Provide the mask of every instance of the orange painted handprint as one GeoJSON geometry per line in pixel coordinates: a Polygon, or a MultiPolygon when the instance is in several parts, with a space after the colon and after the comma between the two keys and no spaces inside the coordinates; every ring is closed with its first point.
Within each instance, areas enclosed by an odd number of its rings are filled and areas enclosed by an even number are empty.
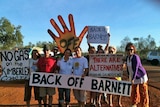
{"type": "Polygon", "coordinates": [[[73,51],[75,47],[79,46],[85,34],[88,30],[88,28],[86,25],[85,27],[78,37],[76,35],[75,29],[74,22],[72,14],[69,14],[68,19],[69,19],[70,29],[69,31],[68,26],[67,28],[66,24],[63,19],[62,16],[60,16],[59,14],[58,19],[62,26],[64,31],[61,30],[55,21],[56,20],[51,19],[50,21],[52,25],[59,35],[60,36],[56,36],[49,28],[48,31],[48,32],[53,39],[54,39],[57,44],[58,47],[60,51],[61,52],[63,53],[66,48],[68,48],[72,50],[73,51]]]}

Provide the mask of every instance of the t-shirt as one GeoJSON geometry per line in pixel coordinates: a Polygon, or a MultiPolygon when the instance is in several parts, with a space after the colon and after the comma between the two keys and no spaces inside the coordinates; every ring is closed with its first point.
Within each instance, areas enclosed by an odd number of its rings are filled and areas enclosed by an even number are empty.
{"type": "Polygon", "coordinates": [[[29,58],[29,62],[30,72],[36,72],[38,70],[37,65],[38,59],[35,60],[31,58],[30,60],[29,58]]]}
{"type": "Polygon", "coordinates": [[[67,61],[64,60],[64,56],[61,60],[58,60],[57,65],[58,67],[59,65],[60,69],[59,74],[66,74],[71,75],[73,70],[73,62],[72,58],[68,58],[70,59],[67,61]]]}
{"type": "Polygon", "coordinates": [[[47,57],[42,57],[40,58],[39,59],[37,64],[38,68],[38,71],[43,72],[48,72],[46,73],[53,72],[53,70],[56,66],[56,60],[54,58],[50,57],[46,58],[47,57]]]}
{"type": "Polygon", "coordinates": [[[73,74],[78,76],[82,76],[83,73],[84,75],[84,69],[87,68],[88,68],[88,62],[86,58],[82,56],[83,57],[77,58],[73,58],[73,74]]]}

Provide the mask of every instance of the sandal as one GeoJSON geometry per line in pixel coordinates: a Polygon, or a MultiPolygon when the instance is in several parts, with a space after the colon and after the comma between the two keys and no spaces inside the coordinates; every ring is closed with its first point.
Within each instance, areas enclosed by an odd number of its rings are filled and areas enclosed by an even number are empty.
{"type": "Polygon", "coordinates": [[[101,104],[99,102],[98,107],[101,107],[101,104]]]}
{"type": "Polygon", "coordinates": [[[123,107],[122,104],[118,104],[120,105],[117,107],[123,107]]]}
{"type": "Polygon", "coordinates": [[[113,104],[110,104],[109,107],[113,107],[113,104]]]}

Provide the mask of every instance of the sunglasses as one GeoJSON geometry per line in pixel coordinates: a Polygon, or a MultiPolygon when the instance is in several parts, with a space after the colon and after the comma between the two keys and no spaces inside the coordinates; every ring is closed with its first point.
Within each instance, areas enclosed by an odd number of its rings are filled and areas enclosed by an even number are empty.
{"type": "Polygon", "coordinates": [[[133,51],[135,49],[127,49],[127,51],[133,51]]]}
{"type": "Polygon", "coordinates": [[[113,51],[109,51],[109,53],[113,53],[113,51]]]}

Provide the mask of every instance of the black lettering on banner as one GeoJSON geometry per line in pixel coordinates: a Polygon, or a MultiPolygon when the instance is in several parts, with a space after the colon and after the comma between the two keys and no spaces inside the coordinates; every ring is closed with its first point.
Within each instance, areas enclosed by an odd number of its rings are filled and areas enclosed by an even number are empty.
{"type": "Polygon", "coordinates": [[[14,58],[16,61],[20,60],[20,55],[18,55],[18,51],[15,51],[14,54],[14,58]]]}
{"type": "Polygon", "coordinates": [[[49,82],[49,78],[51,77],[55,77],[53,75],[49,75],[47,78],[47,83],[50,84],[54,84],[54,80],[53,82],[49,82]]]}
{"type": "Polygon", "coordinates": [[[11,66],[12,64],[12,62],[6,62],[6,66],[11,66]]]}
{"type": "Polygon", "coordinates": [[[56,75],[55,84],[55,85],[60,84],[58,85],[62,85],[60,81],[60,80],[62,76],[60,75],[61,76],[56,75]]]}
{"type": "Polygon", "coordinates": [[[127,94],[129,95],[130,90],[131,86],[131,84],[128,84],[128,90],[127,94]]]}
{"type": "Polygon", "coordinates": [[[29,59],[29,49],[25,49],[27,50],[24,50],[24,59],[27,60],[29,59]]]}
{"type": "Polygon", "coordinates": [[[112,81],[112,92],[116,92],[117,88],[117,82],[112,81]]]}
{"type": "Polygon", "coordinates": [[[74,84],[74,78],[72,77],[70,77],[67,82],[68,86],[73,86],[74,84]]]}
{"type": "Polygon", "coordinates": [[[103,80],[100,80],[100,82],[98,90],[102,89],[102,91],[104,91],[104,87],[103,80]]]}
{"type": "Polygon", "coordinates": [[[121,90],[121,84],[123,83],[119,82],[118,85],[118,93],[122,93],[121,90]]]}
{"type": "Polygon", "coordinates": [[[96,79],[92,79],[91,86],[92,91],[93,90],[97,90],[98,81],[96,79]]]}
{"type": "Polygon", "coordinates": [[[80,89],[81,88],[84,80],[84,78],[77,77],[73,78],[75,77],[70,77],[67,82],[68,86],[73,86],[77,87],[78,83],[79,85],[80,89]]]}
{"type": "Polygon", "coordinates": [[[80,83],[80,89],[83,83],[84,79],[84,78],[81,78],[80,83]]]}
{"type": "Polygon", "coordinates": [[[108,92],[112,92],[111,91],[109,87],[111,86],[111,81],[107,80],[106,79],[106,83],[105,87],[106,85],[105,90],[108,90],[108,92]]]}
{"type": "Polygon", "coordinates": [[[45,75],[43,75],[41,80],[40,83],[40,84],[45,83],[43,84],[47,84],[47,81],[45,75]]]}
{"type": "Polygon", "coordinates": [[[78,80],[81,78],[76,77],[75,82],[75,88],[77,86],[78,82],[78,80]]]}
{"type": "Polygon", "coordinates": [[[14,59],[16,61],[24,60],[28,60],[29,58],[29,49],[24,49],[26,50],[22,49],[21,50],[13,51],[13,54],[12,51],[4,51],[3,53],[1,52],[0,51],[1,61],[12,61],[14,59]]]}
{"type": "Polygon", "coordinates": [[[8,51],[10,52],[4,51],[4,55],[1,51],[1,61],[5,60],[6,61],[12,61],[13,57],[13,56],[12,52],[8,51]]]}
{"type": "Polygon", "coordinates": [[[122,92],[124,95],[125,91],[126,83],[123,83],[123,87],[122,92]]]}
{"type": "Polygon", "coordinates": [[[40,74],[33,74],[32,84],[33,83],[34,84],[35,83],[39,83],[40,81],[40,74]]]}

